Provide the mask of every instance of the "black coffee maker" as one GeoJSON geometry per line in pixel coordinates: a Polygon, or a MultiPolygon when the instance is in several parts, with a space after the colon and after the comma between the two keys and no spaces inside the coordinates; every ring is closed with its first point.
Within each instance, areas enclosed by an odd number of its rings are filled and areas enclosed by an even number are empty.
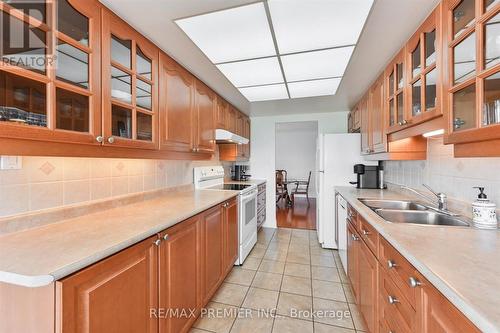
{"type": "Polygon", "coordinates": [[[232,180],[237,181],[244,181],[248,180],[251,176],[251,175],[245,173],[248,171],[248,166],[244,165],[234,165],[233,169],[232,170],[232,180]]]}
{"type": "Polygon", "coordinates": [[[357,176],[357,182],[350,182],[350,184],[355,185],[360,189],[376,189],[380,188],[380,181],[384,181],[379,179],[380,170],[379,166],[369,166],[362,164],[355,164],[354,167],[354,172],[357,176]]]}

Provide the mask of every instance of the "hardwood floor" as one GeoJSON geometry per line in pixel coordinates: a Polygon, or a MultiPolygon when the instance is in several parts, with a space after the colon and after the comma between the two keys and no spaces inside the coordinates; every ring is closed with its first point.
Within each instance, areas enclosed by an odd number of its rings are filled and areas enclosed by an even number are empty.
{"type": "Polygon", "coordinates": [[[276,209],[277,225],[278,227],[302,229],[316,230],[316,202],[314,198],[310,198],[310,205],[308,206],[306,198],[298,197],[295,200],[295,204],[291,207],[287,207],[284,202],[284,200],[280,201],[276,209]]]}

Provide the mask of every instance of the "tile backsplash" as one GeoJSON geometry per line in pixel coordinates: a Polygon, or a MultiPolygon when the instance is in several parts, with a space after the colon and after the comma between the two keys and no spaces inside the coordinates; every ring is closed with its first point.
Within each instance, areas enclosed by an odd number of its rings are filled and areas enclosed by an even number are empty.
{"type": "Polygon", "coordinates": [[[500,158],[453,158],[453,145],[443,145],[443,138],[428,138],[428,155],[426,161],[391,161],[385,162],[386,180],[391,183],[402,184],[413,188],[425,190],[421,184],[424,183],[430,185],[435,191],[447,193],[448,197],[455,200],[464,202],[464,204],[469,205],[476,200],[478,191],[472,187],[478,186],[485,187],[485,191],[489,199],[496,203],[500,209],[500,158]]]}
{"type": "Polygon", "coordinates": [[[131,159],[75,158],[41,157],[22,157],[22,170],[0,170],[0,218],[34,211],[71,205],[106,199],[153,190],[167,188],[193,183],[193,168],[199,166],[222,164],[216,155],[212,160],[204,161],[149,160],[131,159]]]}

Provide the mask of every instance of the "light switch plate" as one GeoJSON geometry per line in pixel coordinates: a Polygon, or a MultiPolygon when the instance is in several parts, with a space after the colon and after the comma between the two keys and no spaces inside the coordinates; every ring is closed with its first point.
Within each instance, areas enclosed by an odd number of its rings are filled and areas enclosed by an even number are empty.
{"type": "Polygon", "coordinates": [[[22,168],[22,157],[20,156],[0,156],[0,170],[18,170],[22,168]]]}

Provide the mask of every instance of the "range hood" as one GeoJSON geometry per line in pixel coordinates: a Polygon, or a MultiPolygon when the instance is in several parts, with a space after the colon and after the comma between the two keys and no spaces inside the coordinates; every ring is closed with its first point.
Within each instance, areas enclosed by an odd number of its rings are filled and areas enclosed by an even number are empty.
{"type": "Polygon", "coordinates": [[[215,134],[216,142],[219,143],[225,143],[244,144],[248,144],[249,140],[248,139],[223,129],[216,129],[215,134]]]}

